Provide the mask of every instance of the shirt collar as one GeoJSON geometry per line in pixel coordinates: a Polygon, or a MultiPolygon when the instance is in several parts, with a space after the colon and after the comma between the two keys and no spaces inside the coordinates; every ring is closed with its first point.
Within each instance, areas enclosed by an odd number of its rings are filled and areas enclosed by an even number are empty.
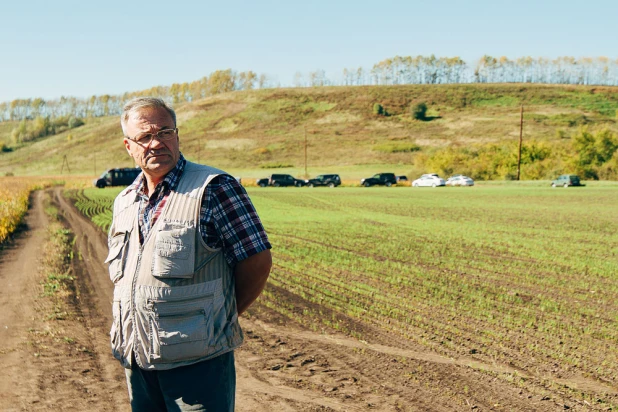
{"type": "MultiPolygon", "coordinates": [[[[186,164],[186,160],[180,152],[179,160],[173,169],[167,173],[163,180],[156,186],[164,185],[164,189],[175,190],[178,185],[186,164]]],[[[134,191],[137,196],[146,196],[144,189],[146,186],[146,180],[143,172],[136,177],[132,184],[128,186],[125,192],[125,195],[134,191]]]]}

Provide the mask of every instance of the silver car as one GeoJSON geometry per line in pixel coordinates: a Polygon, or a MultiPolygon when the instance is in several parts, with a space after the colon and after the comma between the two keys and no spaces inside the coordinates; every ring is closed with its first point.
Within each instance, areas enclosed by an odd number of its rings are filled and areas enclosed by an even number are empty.
{"type": "Polygon", "coordinates": [[[432,187],[445,186],[445,181],[436,174],[425,174],[412,182],[412,187],[432,187]]]}
{"type": "Polygon", "coordinates": [[[451,177],[446,181],[446,185],[455,186],[474,186],[474,181],[472,178],[462,175],[456,175],[451,177]]]}

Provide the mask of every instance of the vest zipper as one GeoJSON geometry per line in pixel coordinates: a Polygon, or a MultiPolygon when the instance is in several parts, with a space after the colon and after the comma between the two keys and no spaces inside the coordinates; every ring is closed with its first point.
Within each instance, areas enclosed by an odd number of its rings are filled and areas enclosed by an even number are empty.
{"type": "Polygon", "coordinates": [[[164,299],[158,298],[153,298],[147,299],[148,304],[149,303],[160,303],[175,302],[179,302],[179,301],[183,303],[190,302],[197,300],[209,298],[213,298],[214,297],[214,293],[210,293],[208,294],[202,295],[189,298],[180,297],[168,298],[164,299]]]}
{"type": "Polygon", "coordinates": [[[201,315],[206,318],[205,310],[203,309],[199,309],[189,312],[180,313],[174,314],[159,314],[155,313],[155,318],[158,319],[162,318],[169,319],[181,319],[193,317],[197,315],[201,315]]]}
{"type": "MultiPolygon", "coordinates": [[[[139,358],[139,351],[135,349],[139,339],[139,334],[137,333],[136,310],[135,293],[137,280],[140,270],[142,257],[143,245],[140,245],[138,255],[138,260],[135,273],[133,275],[131,291],[131,302],[132,332],[134,336],[133,345],[132,349],[133,355],[138,365],[143,368],[143,365],[139,358]]],[[[139,344],[143,346],[140,341],[139,344]]]]}
{"type": "Polygon", "coordinates": [[[205,308],[199,308],[191,310],[191,307],[195,305],[193,302],[214,298],[214,293],[210,294],[204,295],[187,299],[175,298],[177,299],[148,299],[147,301],[146,310],[153,312],[156,318],[192,316],[198,313],[202,313],[206,317],[205,308]],[[172,303],[177,302],[169,313],[161,313],[155,310],[155,304],[160,303],[167,303],[174,304],[172,303]],[[190,309],[188,312],[182,310],[186,309],[190,309]]]}

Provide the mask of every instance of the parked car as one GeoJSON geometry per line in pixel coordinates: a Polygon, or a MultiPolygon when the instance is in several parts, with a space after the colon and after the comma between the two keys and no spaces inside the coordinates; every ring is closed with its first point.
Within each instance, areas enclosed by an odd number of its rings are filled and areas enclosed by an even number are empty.
{"type": "Polygon", "coordinates": [[[94,186],[99,188],[103,188],[109,186],[127,186],[131,184],[142,171],[140,168],[114,168],[106,171],[97,179],[93,181],[94,186]]]}
{"type": "Polygon", "coordinates": [[[582,186],[582,185],[578,176],[576,175],[564,174],[566,175],[561,175],[556,179],[552,181],[551,186],[553,187],[562,186],[566,188],[566,187],[573,186],[582,186]]]}
{"type": "Polygon", "coordinates": [[[398,183],[401,182],[407,182],[408,180],[407,176],[403,175],[399,176],[396,176],[396,179],[398,183]]]}
{"type": "Polygon", "coordinates": [[[430,187],[445,186],[445,181],[436,174],[425,174],[412,182],[412,187],[430,187]]]}
{"type": "Polygon", "coordinates": [[[361,186],[368,187],[376,185],[383,185],[389,187],[397,183],[396,177],[394,173],[379,173],[369,178],[365,178],[360,180],[361,186]]]}
{"type": "Polygon", "coordinates": [[[305,180],[305,185],[309,187],[319,186],[323,186],[334,187],[341,185],[341,180],[339,174],[323,174],[316,177],[312,179],[305,180]]]}
{"type": "Polygon", "coordinates": [[[455,175],[448,178],[445,183],[446,185],[455,186],[474,186],[474,181],[472,178],[462,175],[455,175]]]}
{"type": "Polygon", "coordinates": [[[292,176],[288,174],[273,174],[269,177],[260,179],[257,181],[257,185],[261,187],[271,186],[276,187],[280,187],[293,186],[300,187],[305,185],[304,180],[297,179],[292,176]]]}

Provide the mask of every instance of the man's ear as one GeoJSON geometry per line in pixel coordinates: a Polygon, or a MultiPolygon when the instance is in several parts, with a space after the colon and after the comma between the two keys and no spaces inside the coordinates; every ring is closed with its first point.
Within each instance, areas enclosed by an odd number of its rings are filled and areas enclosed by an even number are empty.
{"type": "Polygon", "coordinates": [[[130,157],[132,157],[132,155],[130,149],[130,144],[128,140],[129,139],[124,138],[123,142],[124,142],[125,147],[130,157]]]}

